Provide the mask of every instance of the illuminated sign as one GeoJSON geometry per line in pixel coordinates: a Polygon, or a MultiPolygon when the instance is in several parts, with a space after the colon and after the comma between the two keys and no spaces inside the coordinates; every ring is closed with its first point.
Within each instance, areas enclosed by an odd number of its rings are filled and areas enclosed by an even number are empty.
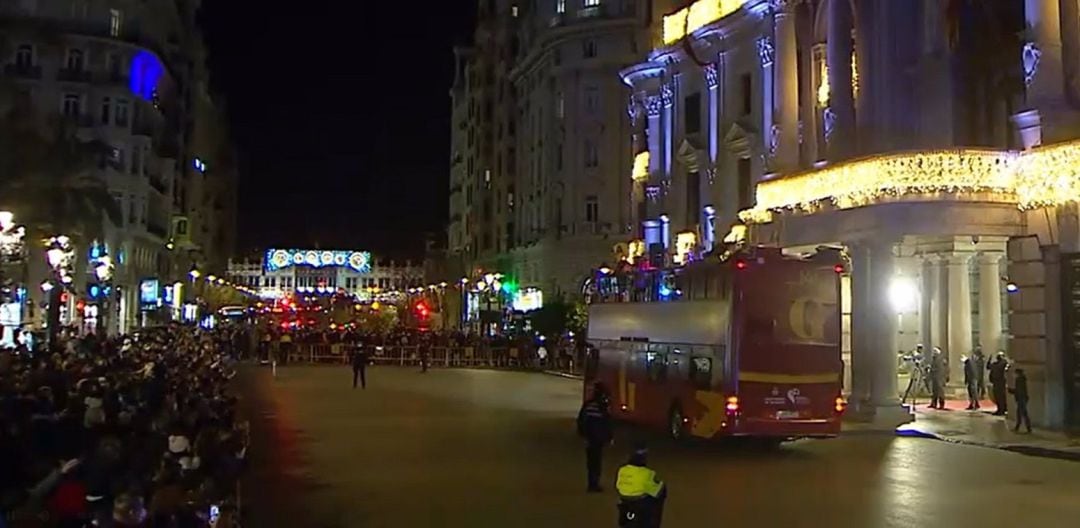
{"type": "Polygon", "coordinates": [[[543,295],[541,290],[530,288],[529,289],[521,290],[515,293],[511,304],[515,311],[524,312],[528,312],[540,309],[543,305],[543,295]]]}
{"type": "Polygon", "coordinates": [[[296,250],[270,249],[266,251],[265,262],[266,269],[271,272],[294,266],[305,266],[317,268],[330,267],[346,267],[360,273],[367,273],[371,271],[371,256],[369,252],[349,251],[314,250],[296,250]]]}
{"type": "Polygon", "coordinates": [[[158,305],[161,299],[160,294],[160,283],[158,279],[143,279],[140,284],[140,303],[145,306],[158,305]]]}

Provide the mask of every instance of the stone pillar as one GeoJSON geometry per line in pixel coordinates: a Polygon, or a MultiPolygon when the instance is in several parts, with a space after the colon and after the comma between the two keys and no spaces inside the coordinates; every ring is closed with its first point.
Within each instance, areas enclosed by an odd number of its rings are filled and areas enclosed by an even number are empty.
{"type": "Polygon", "coordinates": [[[852,73],[851,66],[852,44],[851,34],[853,17],[850,3],[846,1],[831,1],[828,5],[828,29],[827,60],[830,89],[830,110],[835,119],[829,141],[829,159],[834,162],[848,158],[854,154],[855,120],[854,99],[851,80],[852,73]]]}
{"type": "Polygon", "coordinates": [[[923,39],[919,65],[921,93],[921,124],[919,136],[927,147],[938,148],[944,145],[952,145],[954,140],[953,91],[951,56],[949,40],[945,19],[946,4],[938,0],[921,0],[923,17],[923,39]]]}
{"type": "Polygon", "coordinates": [[[805,17],[799,17],[798,30],[798,37],[803,47],[803,53],[798,64],[799,74],[803,81],[800,95],[799,140],[802,154],[801,159],[803,166],[810,166],[820,159],[818,151],[818,129],[817,111],[818,105],[816,92],[819,82],[819,70],[816,66],[814,48],[811,44],[814,42],[813,22],[807,8],[805,17]]]}
{"type": "Polygon", "coordinates": [[[989,357],[1001,349],[1002,331],[1001,281],[1000,262],[1003,254],[997,253],[985,253],[979,256],[979,308],[980,332],[979,344],[985,355],[989,357]]]}
{"type": "Polygon", "coordinates": [[[933,296],[936,291],[936,267],[933,261],[929,259],[923,259],[920,274],[920,295],[919,318],[920,330],[919,343],[923,345],[924,352],[930,351],[932,346],[934,321],[933,316],[933,296]]]}
{"type": "Polygon", "coordinates": [[[1061,30],[1061,16],[1059,0],[1025,0],[1025,18],[1031,40],[1025,43],[1022,56],[1025,79],[1027,86],[1027,104],[1030,108],[1038,110],[1043,119],[1043,134],[1048,143],[1062,139],[1061,134],[1062,119],[1071,116],[1065,101],[1065,89],[1063,67],[1061,30]]]}
{"type": "Polygon", "coordinates": [[[868,347],[864,352],[872,353],[873,359],[870,363],[873,370],[871,390],[871,403],[876,407],[884,407],[895,406],[899,403],[897,383],[898,369],[898,359],[897,352],[899,315],[890,303],[888,292],[891,285],[896,276],[896,262],[892,244],[883,244],[870,247],[870,280],[866,291],[869,295],[865,306],[872,336],[868,347]]]}
{"type": "Polygon", "coordinates": [[[925,350],[929,354],[935,346],[942,350],[946,358],[948,357],[949,343],[948,338],[949,334],[948,301],[949,297],[947,260],[939,255],[932,255],[930,260],[932,269],[931,282],[932,282],[931,327],[930,342],[925,344],[925,350]]]}
{"type": "Polygon", "coordinates": [[[963,382],[963,366],[960,356],[970,354],[972,350],[972,336],[970,294],[970,275],[968,264],[971,255],[963,253],[953,253],[950,257],[948,263],[948,326],[949,330],[948,339],[949,344],[947,357],[949,366],[950,382],[954,384],[963,382]]]}
{"type": "Polygon", "coordinates": [[[645,98],[645,108],[647,119],[647,128],[648,148],[650,155],[649,171],[650,175],[658,174],[660,171],[663,152],[661,146],[663,132],[661,129],[661,115],[662,103],[660,95],[650,95],[645,98]]]}
{"type": "Polygon", "coordinates": [[[794,8],[789,1],[780,1],[774,14],[775,24],[776,58],[774,84],[776,121],[779,127],[779,135],[776,156],[776,169],[783,172],[792,171],[798,168],[799,150],[798,132],[799,106],[798,61],[796,28],[794,8]]]}
{"type": "Polygon", "coordinates": [[[851,293],[851,387],[849,400],[856,413],[864,410],[869,403],[872,380],[873,356],[870,351],[873,337],[870,296],[871,266],[869,246],[861,245],[852,245],[849,252],[852,260],[851,293]]]}
{"type": "Polygon", "coordinates": [[[767,152],[765,173],[773,172],[776,164],[776,159],[779,136],[779,128],[774,117],[775,103],[775,45],[772,37],[767,35],[760,38],[757,42],[761,70],[762,94],[762,102],[761,125],[764,152],[767,152]]]}

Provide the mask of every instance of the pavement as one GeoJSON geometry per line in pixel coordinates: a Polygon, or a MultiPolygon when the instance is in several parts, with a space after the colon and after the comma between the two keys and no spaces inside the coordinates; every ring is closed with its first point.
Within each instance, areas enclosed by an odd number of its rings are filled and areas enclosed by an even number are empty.
{"type": "Polygon", "coordinates": [[[1076,461],[1080,461],[1080,438],[1057,431],[1034,429],[1032,433],[1014,432],[1015,418],[992,415],[996,407],[991,401],[980,402],[980,410],[966,411],[967,400],[948,400],[945,410],[928,409],[923,403],[916,406],[916,420],[897,429],[900,434],[919,435],[944,441],[1006,450],[1029,455],[1076,461]]]}
{"type": "Polygon", "coordinates": [[[650,463],[667,483],[671,493],[665,515],[664,528],[731,527],[766,527],[895,528],[947,526],[989,528],[1018,526],[1075,527],[1080,516],[1080,464],[922,438],[891,435],[851,435],[829,440],[795,442],[770,450],[740,443],[674,443],[655,433],[620,426],[615,446],[607,451],[603,480],[610,490],[601,494],[585,494],[583,446],[573,433],[581,388],[579,380],[509,371],[434,370],[422,375],[414,369],[379,367],[369,369],[367,390],[351,389],[348,367],[279,367],[276,379],[267,368],[250,367],[240,372],[241,408],[252,422],[251,470],[244,482],[246,525],[264,527],[344,528],[349,527],[598,527],[615,525],[614,473],[633,443],[644,438],[650,445],[650,463]]]}

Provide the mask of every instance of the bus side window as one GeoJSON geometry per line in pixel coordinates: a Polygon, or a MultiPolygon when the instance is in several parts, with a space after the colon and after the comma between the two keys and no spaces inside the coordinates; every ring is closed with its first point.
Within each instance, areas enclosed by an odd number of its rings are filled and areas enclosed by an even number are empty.
{"type": "Polygon", "coordinates": [[[652,350],[646,353],[646,368],[649,380],[656,382],[661,382],[666,379],[667,361],[667,354],[652,350]]]}
{"type": "Polygon", "coordinates": [[[690,364],[690,379],[696,389],[703,390],[709,390],[712,385],[712,358],[704,357],[693,357],[690,364]]]}

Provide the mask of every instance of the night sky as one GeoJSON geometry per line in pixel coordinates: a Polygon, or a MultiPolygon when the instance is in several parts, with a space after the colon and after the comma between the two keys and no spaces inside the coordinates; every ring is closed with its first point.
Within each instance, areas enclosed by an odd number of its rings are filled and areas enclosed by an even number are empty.
{"type": "Polygon", "coordinates": [[[421,256],[425,234],[444,230],[447,209],[450,115],[449,91],[453,74],[452,45],[468,43],[476,5],[470,0],[391,2],[318,1],[314,2],[257,2],[253,0],[205,0],[201,16],[209,48],[212,87],[223,96],[241,159],[239,246],[240,251],[273,246],[367,249],[383,255],[421,256]],[[410,11],[422,7],[423,15],[410,11]]]}

